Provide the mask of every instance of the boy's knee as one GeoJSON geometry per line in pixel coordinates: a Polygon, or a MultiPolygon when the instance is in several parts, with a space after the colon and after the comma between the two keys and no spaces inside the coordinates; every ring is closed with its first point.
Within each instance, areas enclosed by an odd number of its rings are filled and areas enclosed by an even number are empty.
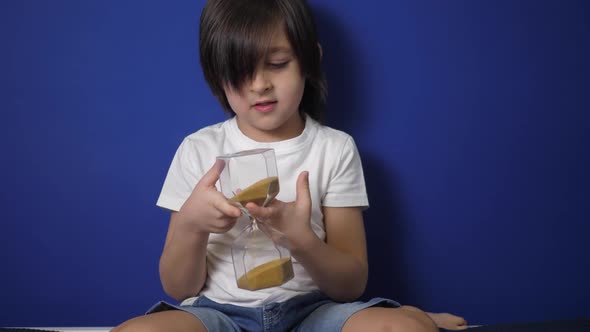
{"type": "Polygon", "coordinates": [[[366,331],[411,332],[436,332],[438,329],[435,324],[426,313],[418,309],[416,310],[402,307],[397,309],[383,308],[369,308],[356,313],[347,321],[343,329],[346,332],[366,331]]]}
{"type": "Polygon", "coordinates": [[[393,321],[388,322],[377,328],[377,331],[400,332],[434,332],[439,331],[437,327],[433,324],[427,321],[417,317],[407,316],[402,319],[397,319],[393,321]]]}
{"type": "Polygon", "coordinates": [[[410,307],[412,308],[405,308],[399,309],[405,311],[404,319],[397,321],[397,329],[393,329],[390,331],[404,331],[427,332],[435,332],[439,330],[433,320],[425,313],[421,310],[416,308],[410,307]]]}
{"type": "Polygon", "coordinates": [[[149,324],[146,321],[145,323],[141,320],[140,320],[134,319],[136,320],[131,320],[124,323],[110,330],[110,332],[156,332],[156,329],[154,329],[153,325],[149,324]]]}
{"type": "Polygon", "coordinates": [[[431,319],[430,319],[426,316],[422,317],[412,317],[411,322],[407,328],[402,330],[404,331],[429,332],[434,332],[439,331],[437,327],[431,319]]]}

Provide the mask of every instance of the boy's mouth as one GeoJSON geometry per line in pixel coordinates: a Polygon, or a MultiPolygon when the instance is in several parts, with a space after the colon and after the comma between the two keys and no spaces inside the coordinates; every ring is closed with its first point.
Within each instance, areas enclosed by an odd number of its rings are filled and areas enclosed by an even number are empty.
{"type": "Polygon", "coordinates": [[[260,101],[262,102],[258,102],[253,105],[254,109],[258,111],[258,112],[265,113],[269,112],[273,110],[277,102],[275,101],[260,101]]]}

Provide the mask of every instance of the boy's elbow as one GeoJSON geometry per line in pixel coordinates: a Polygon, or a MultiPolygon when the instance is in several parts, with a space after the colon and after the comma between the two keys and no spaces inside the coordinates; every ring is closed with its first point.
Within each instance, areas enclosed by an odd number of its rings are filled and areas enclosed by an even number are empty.
{"type": "Polygon", "coordinates": [[[352,294],[350,295],[354,298],[350,300],[353,301],[361,297],[364,293],[366,289],[367,283],[367,279],[368,278],[364,277],[358,283],[356,287],[355,286],[351,292],[352,294]]]}
{"type": "Polygon", "coordinates": [[[368,263],[366,262],[362,262],[360,263],[359,272],[359,280],[355,289],[356,295],[357,293],[357,298],[361,296],[362,296],[365,291],[368,281],[368,263]]]}
{"type": "Polygon", "coordinates": [[[355,300],[362,296],[365,292],[368,281],[368,266],[365,262],[365,264],[361,264],[360,268],[360,272],[358,277],[358,281],[355,283],[355,287],[351,287],[351,294],[352,300],[355,300]]]}
{"type": "Polygon", "coordinates": [[[163,289],[166,294],[175,300],[179,302],[191,297],[198,293],[198,290],[193,292],[193,291],[188,292],[177,288],[168,286],[164,283],[162,283],[163,289]]]}
{"type": "Polygon", "coordinates": [[[357,279],[350,283],[349,287],[343,287],[344,291],[340,292],[337,300],[344,302],[351,302],[356,300],[362,296],[365,292],[368,281],[368,274],[366,268],[362,268],[360,273],[357,275],[357,279]]]}
{"type": "Polygon", "coordinates": [[[181,302],[187,297],[183,297],[180,293],[164,288],[164,292],[170,297],[174,299],[176,301],[181,302]]]}
{"type": "Polygon", "coordinates": [[[349,287],[345,290],[347,291],[339,292],[333,296],[331,296],[332,299],[338,302],[351,302],[355,301],[362,296],[365,290],[364,286],[359,285],[354,287],[349,287]]]}
{"type": "Polygon", "coordinates": [[[160,279],[163,290],[167,295],[179,302],[198,294],[204,285],[204,282],[200,283],[190,284],[186,284],[186,282],[182,280],[175,279],[168,275],[164,274],[161,269],[160,274],[160,279]]]}

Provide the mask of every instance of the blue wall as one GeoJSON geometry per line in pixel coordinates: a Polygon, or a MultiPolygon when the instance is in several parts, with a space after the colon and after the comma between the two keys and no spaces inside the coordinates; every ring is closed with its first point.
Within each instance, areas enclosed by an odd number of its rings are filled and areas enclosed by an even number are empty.
{"type": "MultiPolygon", "coordinates": [[[[354,135],[364,161],[371,206],[366,214],[372,275],[366,296],[386,296],[433,311],[450,311],[463,315],[472,323],[483,324],[590,316],[590,201],[590,5],[585,1],[348,1],[312,1],[318,19],[330,89],[328,124],[354,135]]],[[[225,119],[202,79],[197,56],[198,17],[204,1],[143,1],[5,0],[0,2],[0,139],[1,145],[0,326],[113,325],[140,313],[165,296],[159,283],[157,268],[169,216],[154,205],[174,151],[182,138],[200,127],[225,119]]]]}

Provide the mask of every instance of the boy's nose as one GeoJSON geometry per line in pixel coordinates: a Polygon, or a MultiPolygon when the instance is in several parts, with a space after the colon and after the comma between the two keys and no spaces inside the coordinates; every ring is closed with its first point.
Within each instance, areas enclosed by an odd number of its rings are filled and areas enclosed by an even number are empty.
{"type": "Polygon", "coordinates": [[[254,75],[251,84],[251,89],[252,91],[260,94],[265,92],[271,89],[272,85],[272,84],[264,70],[258,70],[254,75]]]}

